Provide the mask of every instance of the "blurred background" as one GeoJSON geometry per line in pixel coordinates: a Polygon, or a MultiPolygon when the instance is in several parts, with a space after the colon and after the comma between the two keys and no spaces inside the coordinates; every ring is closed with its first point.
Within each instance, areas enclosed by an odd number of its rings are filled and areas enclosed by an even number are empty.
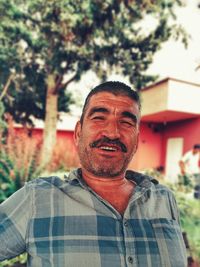
{"type": "MultiPolygon", "coordinates": [[[[193,149],[193,144],[200,144],[200,35],[199,31],[200,17],[200,2],[196,0],[142,0],[138,1],[130,0],[73,0],[0,0],[0,202],[4,201],[27,182],[40,176],[55,174],[62,178],[72,169],[80,166],[73,140],[74,126],[80,115],[84,99],[89,91],[100,82],[108,80],[116,80],[124,82],[140,92],[142,103],[141,133],[138,150],[129,168],[151,175],[171,188],[176,196],[180,211],[180,218],[188,254],[188,266],[200,266],[200,192],[191,174],[182,174],[180,167],[182,156],[193,149]]],[[[26,254],[12,260],[0,263],[0,266],[25,266],[26,254]]]]}

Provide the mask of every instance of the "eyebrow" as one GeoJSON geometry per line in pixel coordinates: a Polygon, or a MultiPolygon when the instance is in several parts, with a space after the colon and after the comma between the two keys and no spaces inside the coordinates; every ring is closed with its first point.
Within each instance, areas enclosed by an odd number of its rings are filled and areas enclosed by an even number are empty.
{"type": "Polygon", "coordinates": [[[137,116],[134,114],[128,111],[124,111],[123,113],[122,111],[122,116],[125,117],[132,119],[133,122],[136,123],[139,121],[137,116]]]}
{"type": "Polygon", "coordinates": [[[105,114],[109,113],[108,109],[107,109],[103,107],[95,107],[91,109],[88,115],[88,117],[90,117],[95,113],[107,113],[105,114]]]}
{"type": "MultiPolygon", "coordinates": [[[[88,117],[90,117],[95,113],[103,113],[108,114],[109,112],[110,111],[106,108],[102,107],[95,107],[91,109],[88,115],[88,117]]],[[[121,113],[122,117],[130,118],[134,123],[137,123],[139,121],[138,117],[134,114],[128,111],[124,111],[121,113]]]]}

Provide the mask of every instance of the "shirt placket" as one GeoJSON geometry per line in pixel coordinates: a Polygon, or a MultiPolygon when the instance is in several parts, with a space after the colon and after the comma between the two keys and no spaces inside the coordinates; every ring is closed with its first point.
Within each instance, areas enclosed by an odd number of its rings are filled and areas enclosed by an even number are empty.
{"type": "MultiPolygon", "coordinates": [[[[120,237],[123,243],[122,248],[123,246],[124,255],[124,259],[122,263],[122,267],[139,267],[138,264],[136,253],[136,249],[134,241],[134,234],[132,230],[132,226],[130,223],[130,206],[131,208],[135,204],[138,199],[142,197],[144,193],[144,192],[148,189],[139,187],[139,190],[136,190],[136,191],[129,201],[129,202],[123,216],[108,202],[102,198],[97,194],[90,188],[87,189],[98,199],[104,205],[111,211],[112,215],[112,218],[114,214],[114,216],[118,221],[120,225],[120,229],[122,229],[122,236],[120,237]]],[[[119,248],[120,252],[121,251],[123,249],[119,248]]]]}

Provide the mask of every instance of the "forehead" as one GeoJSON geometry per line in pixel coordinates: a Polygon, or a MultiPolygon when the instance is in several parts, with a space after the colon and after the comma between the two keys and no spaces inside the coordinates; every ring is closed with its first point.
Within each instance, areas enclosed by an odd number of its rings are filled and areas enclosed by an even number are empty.
{"type": "Polygon", "coordinates": [[[111,93],[107,92],[99,92],[91,97],[87,106],[87,110],[86,113],[92,108],[96,106],[100,107],[99,106],[105,107],[109,110],[114,109],[122,110],[120,109],[132,111],[135,113],[139,113],[139,107],[138,103],[134,100],[127,96],[121,95],[115,95],[111,93]]]}

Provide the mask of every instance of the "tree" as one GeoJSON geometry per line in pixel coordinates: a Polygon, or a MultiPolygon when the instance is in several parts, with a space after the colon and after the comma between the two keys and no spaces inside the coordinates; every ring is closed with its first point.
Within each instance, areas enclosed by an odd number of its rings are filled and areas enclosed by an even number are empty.
{"type": "Polygon", "coordinates": [[[31,114],[39,118],[45,118],[43,156],[48,163],[56,138],[56,128],[58,105],[60,110],[66,110],[69,99],[66,94],[67,85],[80,78],[82,74],[91,69],[97,73],[102,79],[106,79],[107,67],[117,69],[120,73],[130,76],[130,80],[138,90],[154,78],[144,74],[152,60],[153,55],[172,34],[179,34],[181,30],[177,25],[168,25],[168,17],[174,17],[173,8],[176,4],[180,4],[180,0],[161,0],[157,1],[149,0],[92,0],[51,0],[47,1],[39,0],[1,0],[0,7],[1,20],[0,25],[0,89],[6,109],[17,119],[23,121],[30,121],[31,114]],[[149,27],[148,33],[143,32],[141,23],[146,16],[151,17],[155,22],[155,27],[149,27]]]}

